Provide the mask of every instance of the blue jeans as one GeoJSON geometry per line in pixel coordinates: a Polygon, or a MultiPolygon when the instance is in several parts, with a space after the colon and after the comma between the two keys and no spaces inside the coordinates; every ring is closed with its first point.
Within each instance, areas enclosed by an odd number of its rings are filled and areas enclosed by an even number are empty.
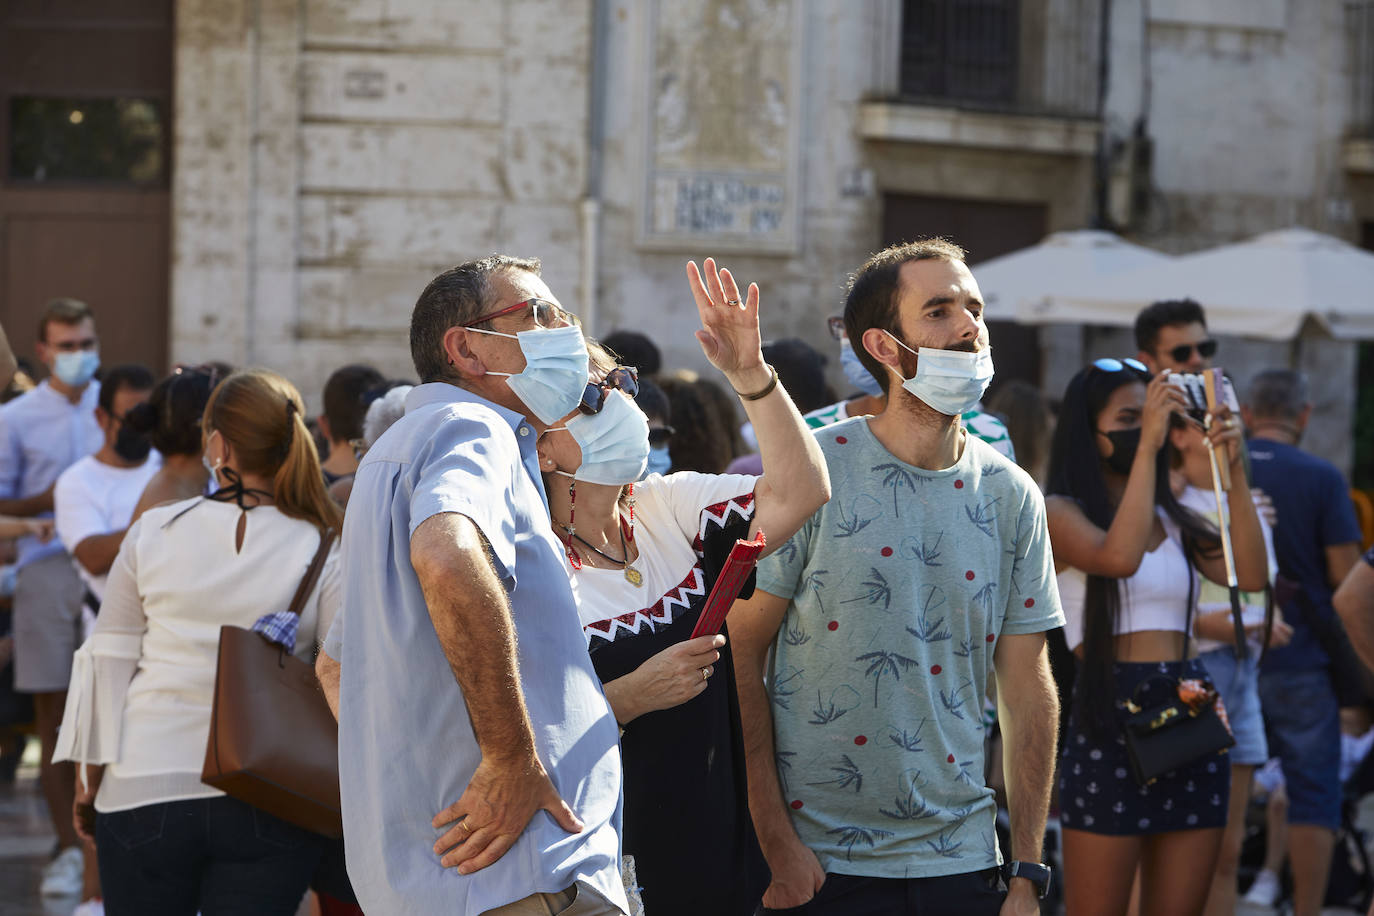
{"type": "Polygon", "coordinates": [[[1237,660],[1232,646],[1224,646],[1198,655],[1221,696],[1236,743],[1230,752],[1231,764],[1237,765],[1262,766],[1269,758],[1258,684],[1258,651],[1252,646],[1246,661],[1237,660]]]}
{"type": "Polygon", "coordinates": [[[96,838],[101,882],[108,916],[208,916],[293,916],[325,849],[325,839],[235,799],[219,797],[153,804],[96,816],[96,838]]]}
{"type": "Polygon", "coordinates": [[[1270,753],[1281,760],[1289,801],[1288,820],[1290,824],[1323,826],[1334,830],[1341,826],[1342,788],[1339,777],[1340,751],[1339,705],[1331,679],[1324,667],[1311,670],[1262,670],[1259,682],[1262,709],[1266,723],[1270,753]]]}

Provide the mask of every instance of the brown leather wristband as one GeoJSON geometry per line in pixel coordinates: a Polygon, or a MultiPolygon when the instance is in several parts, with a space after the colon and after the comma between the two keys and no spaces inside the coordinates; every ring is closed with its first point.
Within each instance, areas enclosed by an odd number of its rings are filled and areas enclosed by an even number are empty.
{"type": "Polygon", "coordinates": [[[759,400],[765,397],[769,394],[777,387],[779,379],[777,371],[771,364],[766,364],[771,374],[770,380],[765,387],[757,392],[748,394],[737,391],[735,392],[741,399],[749,401],[759,400]]]}

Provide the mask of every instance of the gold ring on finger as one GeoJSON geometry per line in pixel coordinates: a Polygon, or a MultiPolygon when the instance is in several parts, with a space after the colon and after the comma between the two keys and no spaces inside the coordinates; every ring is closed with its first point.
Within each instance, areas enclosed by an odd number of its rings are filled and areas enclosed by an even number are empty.
{"type": "Polygon", "coordinates": [[[701,669],[703,676],[703,680],[709,679],[709,668],[704,668],[701,669]]]}
{"type": "Polygon", "coordinates": [[[472,828],[468,824],[465,818],[459,823],[470,836],[472,832],[472,828]]]}
{"type": "Polygon", "coordinates": [[[741,300],[737,298],[727,299],[725,301],[726,305],[734,306],[738,306],[740,304],[741,300]]]}

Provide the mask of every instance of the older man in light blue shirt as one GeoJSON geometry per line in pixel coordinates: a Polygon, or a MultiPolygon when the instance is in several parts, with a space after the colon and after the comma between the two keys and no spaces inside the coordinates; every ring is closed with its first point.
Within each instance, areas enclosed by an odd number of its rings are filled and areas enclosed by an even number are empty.
{"type": "MultiPolygon", "coordinates": [[[[350,876],[364,910],[381,913],[619,914],[627,909],[619,872],[620,768],[617,727],[590,663],[558,543],[550,530],[535,448],[551,402],[567,405],[567,395],[547,387],[537,396],[527,384],[559,378],[540,371],[544,328],[568,320],[538,275],[538,262],[492,257],[446,271],[422,293],[412,320],[412,350],[423,384],[407,395],[407,413],[372,446],[357,473],[343,535],[344,603],[320,659],[321,680],[336,699],[340,728],[340,777],[350,876]]],[[[573,383],[572,409],[586,381],[573,383]]]]}

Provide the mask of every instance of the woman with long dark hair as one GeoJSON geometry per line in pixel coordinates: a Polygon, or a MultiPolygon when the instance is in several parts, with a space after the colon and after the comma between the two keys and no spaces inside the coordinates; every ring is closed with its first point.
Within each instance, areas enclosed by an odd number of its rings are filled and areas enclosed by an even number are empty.
{"type": "MultiPolygon", "coordinates": [[[[1079,671],[1060,769],[1066,908],[1072,914],[1124,914],[1138,867],[1141,873],[1141,912],[1146,916],[1202,913],[1226,818],[1230,768],[1224,754],[1205,755],[1143,786],[1133,777],[1123,727],[1133,697],[1143,708],[1164,702],[1183,680],[1205,689],[1206,673],[1189,647],[1186,621],[1196,597],[1195,569],[1213,581],[1227,581],[1218,532],[1178,504],[1169,487],[1170,424],[1187,422],[1184,396],[1161,375],[1154,377],[1136,360],[1101,359],[1078,373],[1066,389],[1050,457],[1046,507],[1069,643],[1079,660],[1079,671]]],[[[1263,539],[1245,481],[1239,425],[1224,407],[1214,412],[1209,436],[1236,483],[1228,498],[1237,574],[1242,588],[1263,588],[1267,575],[1263,539]]]]}
{"type": "MultiPolygon", "coordinates": [[[[252,627],[262,616],[287,609],[327,529],[340,527],[342,513],[325,492],[318,455],[305,423],[301,396],[287,380],[269,371],[231,374],[214,389],[204,410],[201,429],[204,460],[218,489],[212,494],[150,508],[130,527],[111,570],[101,611],[90,639],[77,651],[56,757],[80,763],[74,816],[79,834],[96,839],[106,909],[111,915],[294,914],[324,850],[324,839],[202,784],[200,778],[210,724],[220,627],[252,627]]],[[[339,604],[336,547],[299,618],[293,654],[310,661],[339,604]]]]}

